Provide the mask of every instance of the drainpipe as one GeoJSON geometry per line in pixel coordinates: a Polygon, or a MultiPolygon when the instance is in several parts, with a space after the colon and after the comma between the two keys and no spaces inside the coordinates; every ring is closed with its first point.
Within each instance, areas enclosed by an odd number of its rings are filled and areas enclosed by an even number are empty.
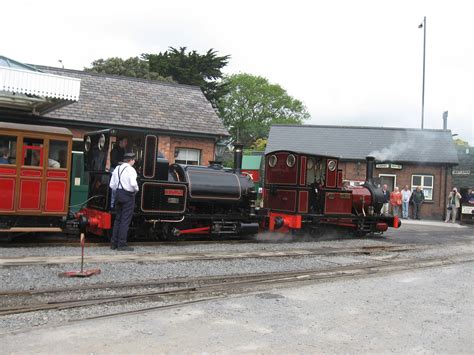
{"type": "Polygon", "coordinates": [[[366,181],[371,184],[373,184],[373,175],[375,158],[371,156],[367,156],[366,159],[366,181]]]}
{"type": "Polygon", "coordinates": [[[447,166],[444,166],[445,175],[444,188],[443,209],[444,213],[443,216],[443,220],[445,220],[447,215],[447,209],[446,211],[447,201],[447,179],[448,173],[447,168],[448,170],[447,166]]]}

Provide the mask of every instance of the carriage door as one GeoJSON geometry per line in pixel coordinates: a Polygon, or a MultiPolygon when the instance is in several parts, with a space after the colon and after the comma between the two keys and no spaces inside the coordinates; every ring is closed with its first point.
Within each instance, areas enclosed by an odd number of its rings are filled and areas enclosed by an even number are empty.
{"type": "Polygon", "coordinates": [[[72,163],[70,184],[70,205],[71,205],[70,209],[73,213],[77,212],[81,209],[81,205],[87,200],[88,196],[88,187],[89,183],[88,174],[85,173],[84,168],[84,156],[83,152],[73,151],[72,154],[72,163]]]}
{"type": "Polygon", "coordinates": [[[19,189],[18,211],[41,212],[41,198],[42,184],[44,173],[43,164],[44,166],[44,150],[43,139],[32,138],[24,137],[22,147],[19,189]]]}
{"type": "Polygon", "coordinates": [[[68,193],[68,171],[67,167],[68,161],[68,141],[50,139],[49,143],[48,158],[45,165],[46,169],[44,209],[45,213],[58,214],[67,213],[68,193]]]}
{"type": "Polygon", "coordinates": [[[11,213],[15,212],[15,195],[17,176],[16,156],[17,144],[17,136],[12,136],[0,135],[0,213],[4,213],[6,212],[11,213]]]}

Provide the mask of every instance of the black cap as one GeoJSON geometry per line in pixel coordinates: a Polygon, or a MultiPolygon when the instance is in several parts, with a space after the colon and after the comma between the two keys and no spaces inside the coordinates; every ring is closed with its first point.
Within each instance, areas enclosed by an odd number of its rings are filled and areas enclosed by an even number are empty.
{"type": "Polygon", "coordinates": [[[135,159],[136,155],[135,153],[125,153],[124,156],[124,160],[127,160],[125,161],[135,159]]]}

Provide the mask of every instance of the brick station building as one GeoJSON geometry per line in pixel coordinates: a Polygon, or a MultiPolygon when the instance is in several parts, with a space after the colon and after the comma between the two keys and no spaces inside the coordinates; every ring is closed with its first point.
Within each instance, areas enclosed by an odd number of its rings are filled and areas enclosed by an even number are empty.
{"type": "Polygon", "coordinates": [[[282,149],[311,152],[318,154],[338,157],[340,161],[339,168],[343,170],[343,180],[349,180],[352,185],[357,185],[365,181],[366,167],[365,158],[370,155],[376,157],[376,167],[374,171],[374,179],[376,183],[388,185],[391,192],[396,185],[401,189],[407,184],[413,191],[418,185],[423,189],[425,196],[425,203],[422,208],[422,218],[439,219],[444,218],[447,201],[447,196],[452,187],[452,167],[458,164],[457,154],[450,130],[446,130],[367,127],[302,125],[275,125],[271,127],[266,151],[282,149]]]}
{"type": "Polygon", "coordinates": [[[99,74],[73,70],[40,66],[31,66],[44,73],[80,79],[80,96],[78,101],[42,114],[0,109],[0,119],[5,121],[65,127],[72,131],[75,139],[74,150],[82,150],[82,140],[84,133],[107,128],[119,128],[129,130],[153,132],[159,136],[159,149],[171,163],[177,162],[206,165],[210,160],[214,160],[216,142],[229,135],[219,117],[205,97],[199,87],[142,79],[138,79],[115,75],[99,74]]]}

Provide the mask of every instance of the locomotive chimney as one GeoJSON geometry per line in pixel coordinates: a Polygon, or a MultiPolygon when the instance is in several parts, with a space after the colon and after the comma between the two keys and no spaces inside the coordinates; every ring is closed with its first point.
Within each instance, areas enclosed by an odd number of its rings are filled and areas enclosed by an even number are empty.
{"type": "Polygon", "coordinates": [[[235,173],[240,174],[241,174],[242,167],[243,153],[243,144],[237,142],[235,143],[234,144],[234,169],[235,173]]]}
{"type": "Polygon", "coordinates": [[[373,175],[375,158],[371,156],[367,156],[366,159],[366,181],[370,183],[373,183],[373,175]]]}

